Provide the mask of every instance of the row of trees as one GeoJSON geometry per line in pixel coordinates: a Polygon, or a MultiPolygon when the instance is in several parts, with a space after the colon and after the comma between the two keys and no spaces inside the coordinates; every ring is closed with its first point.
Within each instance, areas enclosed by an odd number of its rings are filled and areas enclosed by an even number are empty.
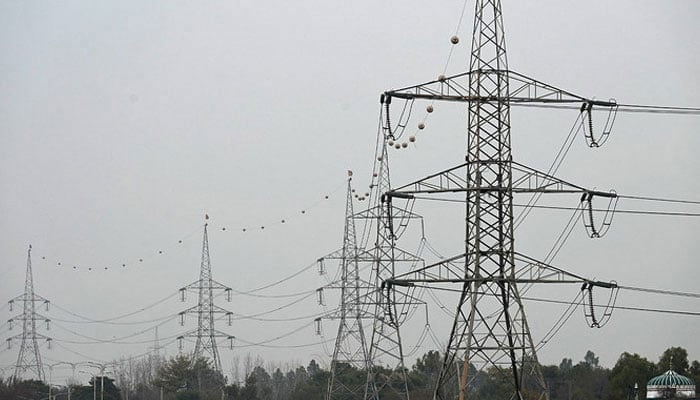
{"type": "MultiPolygon", "coordinates": [[[[52,388],[52,399],[67,399],[69,390],[73,400],[91,400],[94,396],[108,400],[158,400],[162,398],[169,400],[217,400],[223,398],[233,400],[324,400],[330,373],[313,360],[306,366],[284,367],[268,364],[267,369],[262,365],[264,360],[247,357],[244,367],[242,382],[228,383],[222,374],[214,370],[208,360],[202,358],[194,360],[186,356],[177,356],[168,360],[150,358],[138,361],[122,361],[115,364],[114,378],[95,376],[85,385],[75,384],[60,388],[52,388]]],[[[645,384],[652,377],[663,373],[670,368],[700,383],[700,361],[689,362],[686,349],[673,347],[666,350],[655,364],[638,354],[622,353],[612,370],[600,366],[596,355],[589,350],[582,360],[575,364],[571,358],[564,358],[559,365],[542,366],[542,371],[549,390],[550,400],[599,400],[646,399],[645,384]]],[[[417,359],[407,373],[409,390],[413,400],[432,400],[432,391],[442,364],[442,355],[437,351],[430,351],[417,359]]],[[[509,397],[510,381],[507,376],[496,370],[478,371],[471,365],[467,375],[471,377],[469,387],[472,397],[482,400],[499,400],[509,397]]],[[[10,381],[0,379],[0,399],[48,399],[49,387],[41,381],[10,381]]],[[[366,378],[366,372],[347,365],[338,369],[343,375],[340,379],[362,385],[366,378]]],[[[457,381],[445,385],[448,398],[456,394],[457,381]]],[[[387,390],[381,394],[383,399],[391,400],[393,394],[387,390]]],[[[392,371],[379,368],[378,375],[390,376],[392,371]]],[[[526,393],[530,387],[526,381],[524,389],[526,393]]]]}

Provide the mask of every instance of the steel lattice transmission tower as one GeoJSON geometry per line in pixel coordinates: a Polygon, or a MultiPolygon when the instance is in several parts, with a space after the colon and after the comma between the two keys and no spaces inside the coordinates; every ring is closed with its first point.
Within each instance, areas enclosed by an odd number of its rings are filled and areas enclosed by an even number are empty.
{"type": "Polygon", "coordinates": [[[22,314],[12,317],[9,321],[11,329],[13,321],[21,321],[22,325],[22,332],[7,339],[9,345],[14,340],[20,339],[20,347],[15,368],[14,379],[20,379],[26,371],[33,373],[39,381],[44,381],[44,374],[38,340],[45,340],[50,344],[51,338],[37,332],[37,321],[41,321],[45,322],[48,330],[49,319],[37,313],[35,303],[40,302],[45,304],[47,312],[49,301],[35,293],[32,273],[31,254],[32,247],[30,244],[27,254],[27,259],[25,285],[24,293],[9,301],[11,311],[15,302],[21,302],[23,309],[22,314]]]}
{"type": "Polygon", "coordinates": [[[348,176],[343,243],[343,247],[339,250],[324,257],[318,261],[333,259],[339,259],[341,268],[339,284],[326,287],[340,289],[340,310],[324,317],[328,319],[339,319],[339,324],[331,364],[329,381],[326,396],[327,400],[358,398],[364,395],[365,386],[364,381],[358,383],[356,373],[369,370],[368,348],[363,327],[363,319],[371,317],[362,307],[366,302],[364,292],[370,285],[361,278],[359,268],[360,262],[373,261],[358,246],[355,224],[355,216],[353,207],[352,172],[348,170],[348,176]]]}
{"type": "MultiPolygon", "coordinates": [[[[423,263],[421,258],[396,246],[398,231],[405,231],[408,221],[422,218],[405,208],[394,206],[386,193],[391,189],[387,146],[387,142],[394,139],[390,122],[387,114],[379,137],[377,162],[375,166],[376,179],[374,189],[376,205],[357,214],[357,218],[367,219],[374,222],[376,231],[375,247],[367,251],[372,255],[374,265],[373,272],[374,278],[366,305],[374,308],[373,327],[368,357],[369,362],[364,399],[379,399],[384,392],[392,398],[409,399],[408,381],[400,332],[400,327],[407,317],[411,307],[415,307],[421,301],[413,296],[413,288],[387,286],[385,282],[395,276],[399,265],[405,265],[408,271],[423,263]],[[394,219],[404,222],[394,227],[394,219]]],[[[382,95],[382,107],[389,106],[382,95]]]]}
{"type": "MultiPolygon", "coordinates": [[[[415,195],[442,195],[464,191],[466,207],[465,248],[463,253],[411,273],[396,275],[387,281],[387,285],[410,286],[416,282],[437,284],[461,284],[461,291],[435,394],[437,398],[447,398],[443,388],[459,383],[459,399],[468,398],[471,383],[477,371],[492,372],[511,377],[512,399],[547,397],[547,393],[519,292],[518,284],[571,282],[571,276],[558,269],[516,252],[514,248],[513,195],[524,192],[538,197],[544,193],[580,193],[590,209],[593,197],[615,198],[615,194],[588,190],[512,161],[510,105],[521,103],[582,103],[583,120],[587,120],[589,131],[585,133],[591,147],[596,147],[591,116],[593,107],[602,107],[613,114],[617,103],[591,100],[527,77],[508,69],[503,21],[500,0],[477,0],[469,72],[449,77],[441,76],[438,80],[385,93],[385,98],[419,99],[468,103],[467,153],[465,163],[387,192],[386,198],[411,198],[415,195]],[[461,368],[458,376],[454,364],[461,368]]],[[[590,285],[606,286],[598,282],[586,282],[590,285]]],[[[609,131],[606,123],[603,134],[609,131]]]]}
{"type": "MultiPolygon", "coordinates": [[[[222,315],[227,317],[229,327],[232,323],[232,312],[215,305],[214,299],[216,291],[224,291],[229,302],[231,298],[231,288],[217,282],[212,277],[211,264],[208,241],[208,222],[206,222],[204,228],[200,272],[200,279],[180,289],[183,302],[186,291],[190,290],[198,292],[198,304],[179,313],[181,317],[181,324],[184,324],[184,315],[194,313],[197,317],[198,325],[197,329],[179,336],[180,342],[186,337],[192,337],[196,339],[195,348],[193,354],[193,362],[200,357],[206,357],[210,358],[216,371],[223,373],[216,338],[224,338],[229,340],[231,347],[234,337],[218,330],[215,327],[215,316],[222,315]]],[[[208,214],[205,219],[209,219],[208,214]]]]}

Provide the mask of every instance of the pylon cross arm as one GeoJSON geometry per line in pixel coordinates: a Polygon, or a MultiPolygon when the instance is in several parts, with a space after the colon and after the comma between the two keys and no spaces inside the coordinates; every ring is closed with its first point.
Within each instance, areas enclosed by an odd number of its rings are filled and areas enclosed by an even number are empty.
{"type": "Polygon", "coordinates": [[[423,99],[423,100],[457,102],[496,102],[521,103],[584,103],[588,105],[607,107],[617,107],[617,103],[613,100],[607,101],[602,101],[584,97],[529,77],[514,71],[489,69],[480,69],[446,77],[440,77],[436,80],[383,93],[386,102],[391,97],[410,100],[423,99]],[[511,91],[506,96],[473,94],[469,90],[471,80],[480,79],[487,81],[491,78],[493,86],[497,85],[499,78],[505,78],[511,91]]]}

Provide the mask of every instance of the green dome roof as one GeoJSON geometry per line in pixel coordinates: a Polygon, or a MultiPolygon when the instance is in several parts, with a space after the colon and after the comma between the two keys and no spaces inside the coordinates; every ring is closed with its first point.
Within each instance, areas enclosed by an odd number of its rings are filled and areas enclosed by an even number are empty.
{"type": "Polygon", "coordinates": [[[695,385],[694,381],[671,370],[670,370],[665,373],[649,380],[647,384],[649,386],[693,386],[695,385]]]}

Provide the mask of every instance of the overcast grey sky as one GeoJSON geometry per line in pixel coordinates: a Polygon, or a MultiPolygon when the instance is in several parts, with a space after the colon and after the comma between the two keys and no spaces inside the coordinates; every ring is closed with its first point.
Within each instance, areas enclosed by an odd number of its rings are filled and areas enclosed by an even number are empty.
{"type": "MultiPolygon", "coordinates": [[[[341,245],[345,172],[354,169],[357,190],[365,191],[370,181],[381,91],[432,80],[443,71],[463,2],[451,0],[429,4],[421,1],[169,2],[0,2],[0,298],[8,300],[22,292],[27,245],[32,243],[36,291],[57,305],[46,314],[55,323],[47,334],[55,338],[54,350],[42,350],[45,362],[111,359],[148,352],[159,320],[194,304],[193,294],[184,305],[174,296],[142,313],[112,322],[139,323],[131,325],[87,323],[66,311],[100,320],[126,314],[162,300],[198,277],[203,214],[211,215],[210,245],[215,279],[244,292],[292,274],[341,245]],[[85,342],[119,339],[122,344],[85,342]]],[[[699,2],[695,1],[572,1],[502,2],[511,69],[582,95],[625,103],[700,106],[699,2]]],[[[607,145],[591,151],[579,136],[558,176],[580,185],[627,194],[699,200],[700,119],[696,116],[620,114],[607,145]]],[[[607,237],[590,241],[580,225],[554,263],[585,276],[632,286],[696,292],[700,277],[696,255],[700,218],[617,215],[607,237]]],[[[558,363],[564,356],[579,360],[589,348],[610,368],[623,351],[636,352],[654,361],[668,346],[685,346],[691,359],[700,359],[700,318],[618,310],[604,329],[587,329],[581,310],[538,354],[544,363],[558,363]]],[[[269,343],[283,348],[245,347],[221,351],[225,370],[233,356],[251,352],[277,361],[318,359],[327,364],[332,343],[295,349],[289,346],[332,340],[335,329],[332,321],[324,321],[324,338],[314,337],[313,315],[323,311],[312,296],[265,318],[308,317],[284,322],[243,319],[221,329],[252,343],[299,329],[294,335],[269,343]]],[[[463,161],[467,115],[461,105],[439,105],[413,146],[390,154],[393,184],[398,185],[463,161]]],[[[512,110],[513,157],[520,162],[546,170],[576,117],[576,111],[512,110]]],[[[425,214],[427,239],[444,255],[459,254],[463,219],[460,206],[418,205],[416,211],[425,214]]],[[[536,210],[517,234],[518,251],[542,258],[569,218],[568,212],[536,210]]],[[[698,312],[697,299],[621,292],[618,305],[698,312]]],[[[538,342],[566,307],[526,302],[533,338],[538,342]]],[[[458,73],[467,70],[473,5],[470,1],[447,72],[458,73]]],[[[257,314],[301,298],[260,298],[238,295],[226,307],[239,314],[257,314]]],[[[294,279],[259,294],[276,295],[311,290],[326,282],[312,267],[294,279]]],[[[193,318],[182,327],[167,318],[158,330],[167,355],[177,353],[174,337],[195,327],[193,318]]],[[[430,325],[440,341],[447,338],[450,322],[432,305],[430,325]]],[[[405,327],[406,347],[413,351],[425,320],[419,315],[405,327]]],[[[555,290],[535,289],[538,296],[570,301],[577,294],[578,286],[555,290]]],[[[18,345],[0,352],[0,368],[14,364],[18,345]]],[[[650,209],[659,205],[620,201],[620,209],[650,209]]],[[[666,205],[665,210],[698,212],[698,207],[666,205]]],[[[415,349],[414,357],[436,346],[427,340],[415,349]]],[[[560,198],[551,204],[576,206],[577,198],[560,198]]],[[[3,339],[19,332],[5,324],[0,329],[3,339]]],[[[15,315],[3,308],[2,320],[15,315]]]]}

